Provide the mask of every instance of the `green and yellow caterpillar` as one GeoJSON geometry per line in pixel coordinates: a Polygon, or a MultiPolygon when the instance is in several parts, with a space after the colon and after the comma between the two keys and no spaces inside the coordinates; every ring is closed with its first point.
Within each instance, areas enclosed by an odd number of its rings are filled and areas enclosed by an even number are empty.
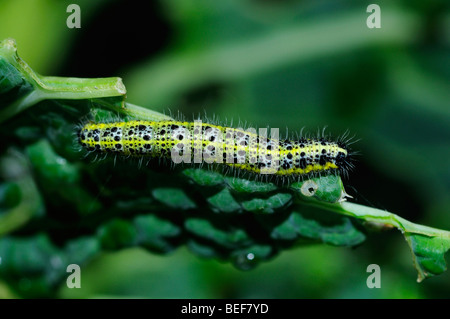
{"type": "Polygon", "coordinates": [[[223,164],[236,169],[257,174],[269,174],[281,177],[300,177],[308,175],[346,174],[353,167],[351,153],[344,141],[331,141],[324,137],[314,138],[301,138],[297,140],[281,140],[272,136],[268,139],[266,134],[258,135],[255,130],[236,129],[197,121],[191,122],[171,120],[161,121],[138,121],[103,123],[87,123],[78,130],[78,142],[90,152],[111,153],[128,156],[163,158],[171,159],[175,162],[223,164]]]}

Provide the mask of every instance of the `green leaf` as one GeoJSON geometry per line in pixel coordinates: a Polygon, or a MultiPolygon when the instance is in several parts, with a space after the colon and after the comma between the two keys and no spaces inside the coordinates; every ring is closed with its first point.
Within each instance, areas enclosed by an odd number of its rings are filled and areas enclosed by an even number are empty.
{"type": "Polygon", "coordinates": [[[103,248],[109,250],[115,250],[135,245],[137,240],[137,233],[135,227],[129,222],[125,220],[119,219],[115,219],[102,226],[99,230],[99,236],[100,242],[103,248]]]}
{"type": "Polygon", "coordinates": [[[251,180],[247,179],[239,178],[225,177],[225,180],[230,188],[234,191],[238,193],[256,193],[261,192],[263,193],[270,192],[278,188],[272,183],[268,183],[251,180]]]}
{"type": "Polygon", "coordinates": [[[331,213],[327,212],[321,212],[315,210],[311,212],[303,210],[303,212],[294,211],[285,222],[273,229],[271,235],[274,239],[291,240],[297,238],[299,235],[309,239],[312,239],[329,244],[339,246],[353,246],[362,243],[366,237],[363,232],[357,229],[353,224],[349,218],[331,213]]]}
{"type": "Polygon", "coordinates": [[[134,222],[137,233],[137,240],[140,245],[150,250],[161,253],[169,252],[177,247],[176,239],[178,239],[182,233],[182,228],[168,220],[166,220],[150,214],[148,215],[142,215],[135,217],[134,222]]]}
{"type": "Polygon", "coordinates": [[[405,237],[411,249],[415,266],[418,272],[418,282],[430,277],[440,274],[447,270],[446,262],[444,256],[446,252],[450,249],[450,238],[443,238],[426,236],[419,234],[405,233],[405,237]]]}
{"type": "Polygon", "coordinates": [[[41,188],[42,192],[47,194],[47,196],[55,196],[53,203],[63,206],[70,202],[75,198],[77,213],[84,215],[93,213],[101,208],[101,204],[84,189],[80,184],[80,173],[77,167],[66,159],[56,154],[47,140],[42,140],[27,147],[27,153],[41,186],[45,183],[45,187],[41,188]]]}
{"type": "MultiPolygon", "coordinates": [[[[390,228],[394,227],[401,231],[409,245],[411,250],[415,267],[418,273],[417,281],[420,282],[425,279],[446,271],[445,253],[450,249],[450,232],[421,225],[410,222],[392,213],[352,203],[344,202],[339,205],[339,209],[342,214],[362,219],[370,223],[390,228]]],[[[331,208],[329,204],[325,204],[321,207],[327,208],[331,208]]]]}
{"type": "Polygon", "coordinates": [[[281,208],[288,204],[291,201],[292,195],[287,193],[279,193],[272,196],[267,199],[255,198],[251,200],[242,203],[242,207],[246,210],[250,212],[269,214],[273,214],[276,210],[281,208]]]}
{"type": "Polygon", "coordinates": [[[294,183],[290,186],[297,194],[299,198],[306,200],[310,200],[312,199],[320,201],[332,203],[336,203],[344,200],[348,196],[345,191],[340,177],[335,175],[330,175],[326,176],[313,178],[299,182],[294,183]]]}
{"type": "Polygon", "coordinates": [[[153,190],[152,194],[154,198],[161,202],[169,207],[176,209],[176,208],[183,209],[191,209],[196,208],[196,204],[181,190],[176,188],[157,188],[153,190]]]}
{"type": "Polygon", "coordinates": [[[201,186],[216,186],[222,184],[224,180],[222,175],[216,172],[198,169],[184,169],[183,174],[189,177],[195,183],[201,186]]]}
{"type": "Polygon", "coordinates": [[[231,249],[236,248],[247,245],[251,243],[251,239],[247,233],[242,229],[237,228],[230,226],[223,225],[221,226],[213,224],[212,222],[206,219],[195,218],[191,218],[186,221],[185,226],[188,231],[197,236],[208,241],[210,241],[224,248],[231,249]]]}
{"type": "Polygon", "coordinates": [[[223,190],[213,196],[212,196],[207,199],[208,203],[212,206],[213,211],[224,213],[229,213],[240,212],[242,209],[241,205],[234,199],[232,195],[228,189],[223,189],[223,190]]]}

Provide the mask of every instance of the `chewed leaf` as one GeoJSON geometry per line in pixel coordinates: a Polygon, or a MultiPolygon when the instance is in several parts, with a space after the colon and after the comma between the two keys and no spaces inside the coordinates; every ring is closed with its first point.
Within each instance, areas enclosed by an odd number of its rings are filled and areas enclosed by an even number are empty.
{"type": "Polygon", "coordinates": [[[379,226],[384,224],[385,226],[398,228],[405,237],[410,247],[413,257],[414,265],[418,273],[418,282],[430,277],[443,273],[447,268],[445,260],[445,254],[450,248],[450,232],[434,228],[413,223],[406,220],[401,217],[383,210],[376,209],[348,202],[345,202],[340,204],[342,214],[362,219],[367,222],[375,223],[379,226]]]}
{"type": "Polygon", "coordinates": [[[320,201],[331,203],[335,203],[345,201],[348,196],[345,191],[343,185],[342,181],[340,177],[335,175],[330,175],[326,176],[322,176],[309,179],[299,182],[293,183],[290,187],[297,193],[300,198],[308,200],[313,199],[320,201]]]}
{"type": "Polygon", "coordinates": [[[405,237],[411,249],[415,266],[418,272],[418,283],[425,279],[442,273],[447,270],[447,266],[444,255],[450,248],[450,238],[443,238],[410,233],[404,233],[405,237]]]}

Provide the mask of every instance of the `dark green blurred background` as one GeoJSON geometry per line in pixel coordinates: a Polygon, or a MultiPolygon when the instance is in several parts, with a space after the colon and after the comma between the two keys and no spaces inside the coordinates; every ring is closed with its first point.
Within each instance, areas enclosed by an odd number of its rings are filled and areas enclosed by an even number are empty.
{"type": "MultiPolygon", "coordinates": [[[[188,118],[199,114],[215,115],[224,120],[243,121],[255,126],[270,126],[295,132],[303,129],[314,132],[324,127],[336,137],[347,130],[361,140],[353,146],[360,154],[355,171],[344,181],[347,191],[358,203],[387,210],[417,223],[450,230],[450,58],[450,3],[446,1],[367,1],[233,0],[221,1],[199,0],[167,0],[140,2],[120,1],[0,0],[0,40],[9,37],[17,40],[20,56],[36,71],[45,75],[87,77],[121,76],[127,88],[129,102],[161,111],[181,112],[188,118]],[[66,8],[71,3],[79,4],[82,11],[82,29],[68,29],[66,8]],[[381,6],[381,30],[366,27],[367,7],[371,2],[381,6]]],[[[248,272],[243,272],[214,260],[201,259],[182,248],[167,256],[153,255],[138,248],[100,256],[82,270],[82,289],[60,288],[59,297],[244,298],[429,298],[450,296],[450,276],[448,272],[417,285],[408,247],[398,232],[373,233],[363,245],[353,250],[320,245],[290,250],[248,272]],[[382,272],[382,289],[368,289],[366,267],[373,263],[379,264],[382,272]]],[[[15,295],[0,281],[0,298],[15,295]]]]}

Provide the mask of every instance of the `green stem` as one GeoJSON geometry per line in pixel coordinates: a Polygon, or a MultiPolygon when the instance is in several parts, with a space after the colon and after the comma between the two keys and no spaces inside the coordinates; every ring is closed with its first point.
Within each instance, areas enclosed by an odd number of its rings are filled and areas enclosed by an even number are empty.
{"type": "Polygon", "coordinates": [[[425,279],[441,273],[446,270],[446,265],[444,255],[450,248],[450,232],[426,226],[413,223],[390,212],[357,204],[349,202],[335,203],[335,204],[317,201],[306,201],[302,200],[303,203],[355,218],[361,219],[370,223],[380,224],[386,226],[394,227],[401,231],[411,250],[414,265],[418,273],[417,281],[420,282],[425,279]]]}
{"type": "Polygon", "coordinates": [[[153,121],[171,120],[172,118],[169,116],[140,106],[134,105],[130,103],[125,103],[125,107],[120,110],[120,112],[131,117],[142,120],[153,121]]]}
{"type": "Polygon", "coordinates": [[[368,222],[380,223],[394,227],[398,229],[403,233],[409,233],[418,234],[430,237],[437,237],[450,240],[450,232],[418,224],[413,223],[395,214],[382,210],[357,204],[349,202],[335,203],[336,204],[316,201],[302,201],[302,203],[306,203],[309,205],[318,207],[348,216],[364,220],[368,222]]]}
{"type": "Polygon", "coordinates": [[[43,100],[50,99],[90,99],[124,95],[126,91],[124,86],[120,78],[106,78],[90,79],[76,78],[54,77],[42,77],[39,82],[33,83],[34,90],[25,96],[0,111],[0,122],[5,121],[43,100]]]}
{"type": "MultiPolygon", "coordinates": [[[[126,90],[121,78],[116,77],[104,78],[96,78],[92,79],[84,78],[60,77],[42,76],[33,71],[18,55],[15,41],[11,39],[3,41],[0,45],[0,58],[4,60],[15,68],[19,73],[19,78],[32,86],[32,90],[28,92],[13,103],[0,110],[0,123],[5,121],[41,101],[47,99],[91,99],[121,96],[125,97],[126,90]]],[[[17,74],[10,74],[13,80],[17,81],[17,74]]]]}

